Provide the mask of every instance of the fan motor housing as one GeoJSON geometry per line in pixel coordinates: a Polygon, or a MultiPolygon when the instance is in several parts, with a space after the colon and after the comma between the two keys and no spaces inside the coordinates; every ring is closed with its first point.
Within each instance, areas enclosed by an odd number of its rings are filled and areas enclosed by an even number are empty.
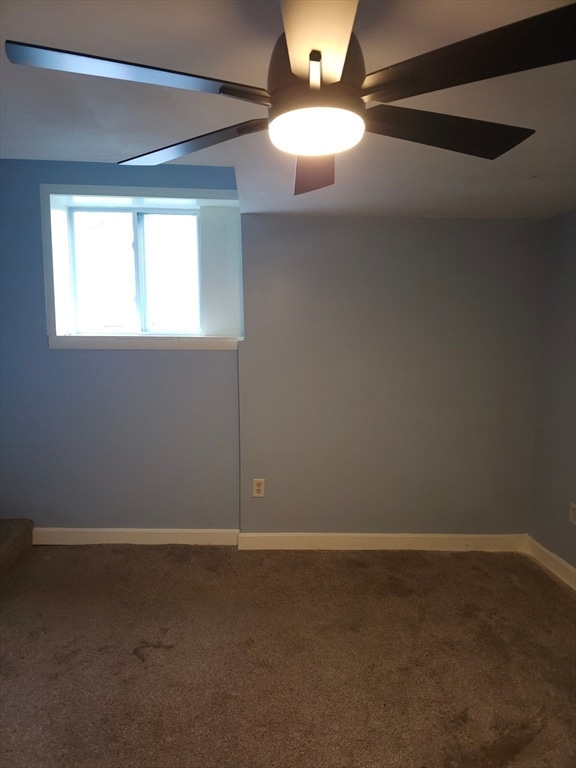
{"type": "Polygon", "coordinates": [[[271,58],[268,75],[268,91],[271,95],[272,103],[269,112],[269,121],[288,111],[310,107],[333,107],[347,110],[363,116],[365,112],[365,105],[360,96],[361,88],[366,75],[364,60],[360,45],[354,33],[351,37],[340,81],[315,89],[310,88],[309,83],[294,75],[291,69],[285,34],[277,39],[271,58]]]}

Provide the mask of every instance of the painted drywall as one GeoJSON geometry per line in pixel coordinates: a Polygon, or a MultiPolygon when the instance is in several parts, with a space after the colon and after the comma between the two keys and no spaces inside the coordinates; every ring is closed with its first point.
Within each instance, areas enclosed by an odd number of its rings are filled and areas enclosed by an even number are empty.
{"type": "Polygon", "coordinates": [[[534,508],[529,531],[540,543],[571,564],[576,565],[576,527],[569,522],[570,502],[576,502],[576,214],[572,212],[551,220],[548,225],[548,249],[544,264],[543,291],[543,319],[538,377],[534,462],[534,508]]]}
{"type": "Polygon", "coordinates": [[[240,381],[235,352],[207,352],[49,350],[46,336],[39,208],[39,183],[234,188],[232,170],[175,166],[127,168],[96,164],[2,161],[1,325],[2,337],[2,516],[31,516],[38,526],[172,528],[238,528],[239,461],[238,390],[240,386],[242,455],[242,531],[450,533],[529,533],[566,560],[575,561],[567,508],[574,492],[574,380],[573,329],[574,221],[569,215],[549,222],[382,220],[378,219],[251,215],[243,217],[246,339],[240,346],[240,381]],[[251,499],[251,478],[266,477],[266,499],[251,499]],[[544,325],[540,328],[542,286],[545,290],[544,325]],[[532,491],[536,500],[531,521],[527,520],[532,491]],[[535,412],[537,417],[535,449],[532,453],[535,412]]]}
{"type": "Polygon", "coordinates": [[[173,528],[238,528],[238,425],[236,352],[198,351],[49,350],[46,332],[40,221],[40,183],[235,189],[233,169],[179,166],[152,168],[124,168],[101,164],[2,161],[2,188],[1,299],[2,323],[2,516],[31,517],[37,526],[173,528]]]}
{"type": "Polygon", "coordinates": [[[241,528],[247,532],[284,532],[525,533],[531,499],[531,474],[539,284],[545,229],[543,222],[410,220],[259,215],[243,216],[245,309],[245,340],[239,347],[241,463],[241,528]],[[251,499],[251,478],[266,478],[266,498],[251,499]]]}

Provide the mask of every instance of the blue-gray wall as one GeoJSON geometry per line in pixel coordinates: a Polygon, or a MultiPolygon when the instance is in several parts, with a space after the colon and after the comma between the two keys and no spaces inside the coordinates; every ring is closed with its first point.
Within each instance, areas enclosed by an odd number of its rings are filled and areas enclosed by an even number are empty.
{"type": "Polygon", "coordinates": [[[108,165],[6,161],[2,162],[2,515],[30,516],[38,526],[202,528],[239,528],[246,531],[529,532],[566,560],[574,557],[567,507],[574,493],[574,391],[573,318],[574,222],[568,215],[552,221],[413,220],[259,215],[243,216],[246,341],[240,343],[239,356],[231,352],[49,350],[46,336],[39,203],[39,183],[234,188],[232,170],[184,167],[120,168],[108,165]],[[251,499],[251,478],[266,477],[266,499],[251,499]]]}
{"type": "Polygon", "coordinates": [[[406,220],[249,215],[243,217],[246,340],[239,347],[242,465],[241,518],[244,531],[420,532],[489,533],[526,531],[530,498],[538,313],[539,281],[545,229],[541,222],[406,220]],[[250,479],[266,477],[266,499],[251,499],[250,479]]]}
{"type": "Polygon", "coordinates": [[[570,563],[576,566],[576,529],[569,521],[570,502],[576,502],[576,215],[569,213],[549,221],[548,243],[543,284],[543,318],[538,378],[534,465],[534,506],[529,531],[534,538],[570,563]]]}
{"type": "Polygon", "coordinates": [[[233,170],[183,167],[121,168],[111,165],[4,161],[1,168],[2,236],[1,246],[2,416],[2,516],[30,516],[38,526],[203,528],[238,528],[238,450],[237,353],[209,351],[133,351],[49,350],[46,333],[41,240],[39,183],[235,189],[233,170]]]}

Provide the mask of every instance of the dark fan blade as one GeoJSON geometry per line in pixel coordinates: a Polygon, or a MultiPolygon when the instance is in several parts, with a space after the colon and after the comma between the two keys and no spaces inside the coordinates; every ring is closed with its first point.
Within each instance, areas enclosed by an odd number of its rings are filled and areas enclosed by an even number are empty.
{"type": "Polygon", "coordinates": [[[294,195],[297,195],[332,185],[334,184],[335,178],[335,159],[334,155],[327,155],[323,156],[297,156],[296,163],[294,195]]]}
{"type": "Polygon", "coordinates": [[[247,121],[192,138],[188,140],[170,145],[163,148],[122,161],[117,164],[126,165],[158,165],[182,157],[199,150],[248,134],[267,129],[269,121],[265,118],[260,118],[247,121]]]}
{"type": "Polygon", "coordinates": [[[576,59],[576,48],[574,30],[576,23],[576,5],[572,4],[490,31],[369,74],[364,81],[362,92],[365,101],[378,101],[386,103],[455,86],[576,59]]]}
{"type": "Polygon", "coordinates": [[[365,114],[366,130],[370,132],[484,158],[493,159],[503,154],[532,135],[534,131],[530,129],[423,111],[386,105],[381,105],[367,110],[365,114]]]}
{"type": "Polygon", "coordinates": [[[303,80],[308,80],[310,51],[316,50],[321,52],[322,70],[322,81],[326,84],[340,81],[359,0],[286,0],[282,0],[281,7],[283,21],[292,72],[303,80]]]}
{"type": "Polygon", "coordinates": [[[270,106],[270,96],[265,89],[191,74],[78,53],[8,40],[5,45],[7,57],[11,62],[41,68],[156,85],[230,96],[266,106],[270,106]]]}

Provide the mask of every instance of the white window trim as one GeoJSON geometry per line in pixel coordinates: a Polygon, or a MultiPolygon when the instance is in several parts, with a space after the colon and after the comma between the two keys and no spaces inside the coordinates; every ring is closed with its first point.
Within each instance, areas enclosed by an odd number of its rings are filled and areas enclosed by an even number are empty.
{"type": "Polygon", "coordinates": [[[90,336],[86,335],[64,336],[53,335],[50,339],[50,349],[127,349],[201,350],[236,350],[238,342],[243,340],[243,337],[189,336],[163,336],[141,335],[131,337],[127,335],[123,336],[90,336]]]}
{"type": "Polygon", "coordinates": [[[231,201],[237,202],[238,196],[236,190],[192,189],[173,188],[84,185],[53,185],[41,184],[40,189],[42,227],[42,244],[44,259],[44,278],[47,328],[49,347],[53,349],[116,349],[143,350],[147,349],[160,350],[236,350],[238,342],[243,340],[243,336],[175,335],[120,335],[116,336],[82,335],[65,336],[56,334],[55,296],[51,228],[50,195],[102,196],[195,199],[208,203],[210,207],[229,206],[231,201]]]}

